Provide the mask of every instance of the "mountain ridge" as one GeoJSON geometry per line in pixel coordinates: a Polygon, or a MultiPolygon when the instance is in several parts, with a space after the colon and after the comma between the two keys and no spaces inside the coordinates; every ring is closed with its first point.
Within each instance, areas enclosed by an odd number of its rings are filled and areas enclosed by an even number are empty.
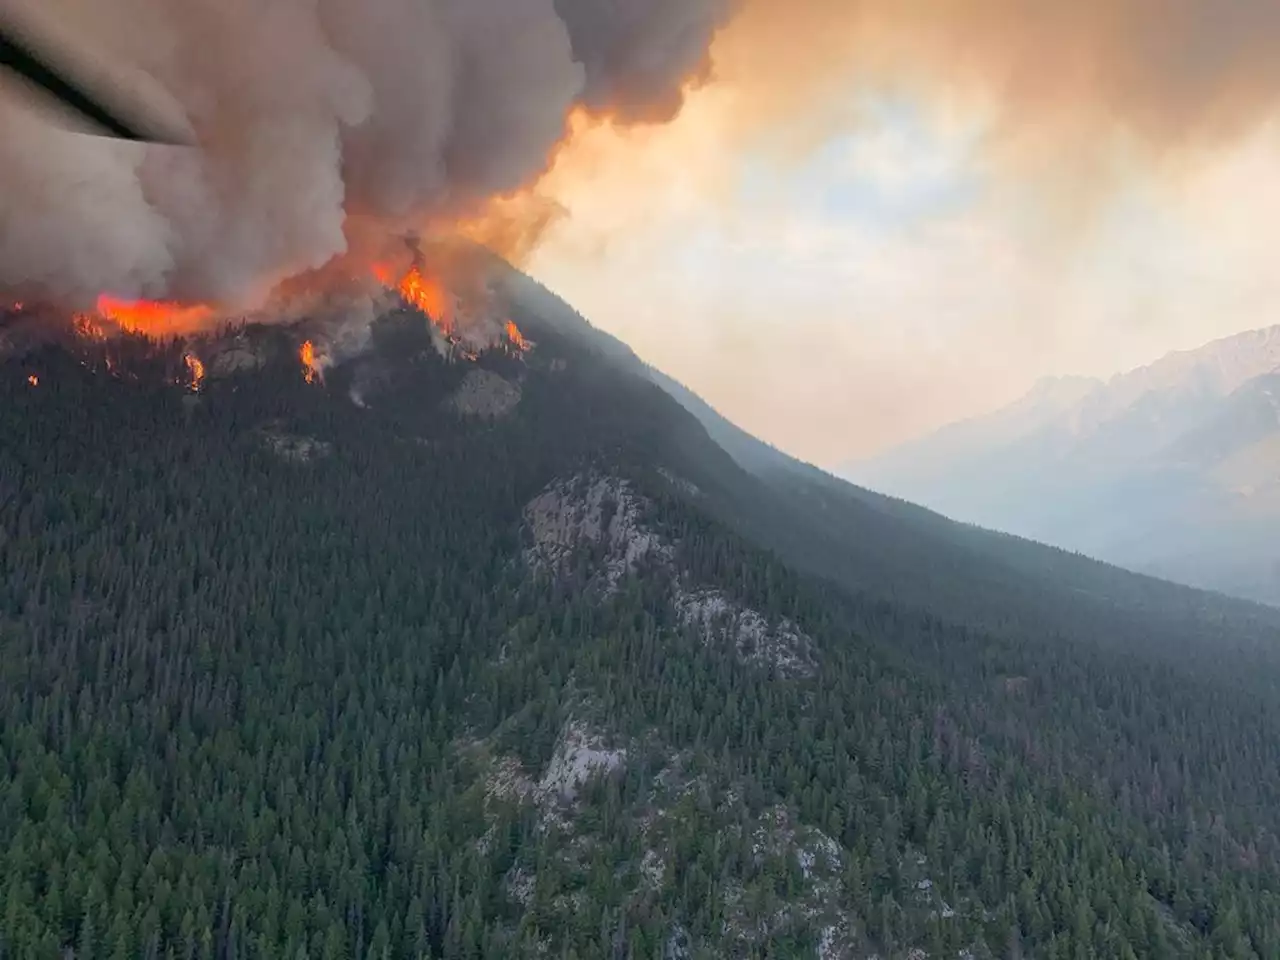
{"type": "Polygon", "coordinates": [[[1270,488],[1276,462],[1265,454],[1280,422],[1266,394],[1280,365],[1280,327],[1274,326],[1216,340],[1199,350],[1175,352],[1150,365],[1102,381],[1068,380],[1059,395],[1069,402],[1053,404],[1055,384],[1045,384],[999,412],[946,428],[871,460],[842,469],[842,475],[929,505],[950,516],[1015,533],[1183,582],[1274,603],[1280,600],[1280,582],[1273,568],[1278,557],[1252,547],[1246,559],[1232,556],[1232,542],[1244,545],[1249,524],[1280,522],[1280,513],[1260,508],[1270,500],[1255,493],[1270,488]],[[1213,529],[1236,530],[1233,541],[1213,529]]]}

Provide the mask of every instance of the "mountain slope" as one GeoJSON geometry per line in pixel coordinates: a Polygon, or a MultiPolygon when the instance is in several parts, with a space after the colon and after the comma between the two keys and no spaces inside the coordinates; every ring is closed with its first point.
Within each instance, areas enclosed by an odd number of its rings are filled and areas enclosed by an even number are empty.
{"type": "Polygon", "coordinates": [[[951,516],[1033,538],[1181,581],[1268,602],[1280,602],[1280,553],[1274,545],[1280,525],[1280,504],[1273,495],[1280,413],[1275,401],[1275,371],[1280,370],[1280,326],[1218,341],[1199,350],[1176,354],[1108,382],[1083,380],[1047,381],[1022,400],[992,416],[954,425],[867,463],[852,465],[844,472],[860,482],[925,503],[951,516]]]}
{"type": "Polygon", "coordinates": [[[704,427],[625,350],[537,291],[511,305],[533,352],[486,351],[475,364],[446,362],[418,314],[398,310],[377,323],[369,350],[306,384],[295,355],[303,330],[251,329],[197,395],[171,382],[183,348],[140,345],[124,376],[57,347],[0,363],[0,944],[13,956],[93,956],[717,957],[1122,956],[1273,956],[1280,948],[1280,819],[1275,612],[1151,581],[1044,548],[963,528],[917,508],[862,492],[771,452],[745,469],[723,423],[704,427]]]}

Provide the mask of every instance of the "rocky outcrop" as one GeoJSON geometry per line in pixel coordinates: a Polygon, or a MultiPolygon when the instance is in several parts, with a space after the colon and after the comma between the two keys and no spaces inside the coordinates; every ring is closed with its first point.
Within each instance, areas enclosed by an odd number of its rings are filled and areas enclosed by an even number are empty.
{"type": "Polygon", "coordinates": [[[773,671],[780,677],[810,677],[817,669],[816,644],[791,620],[770,618],[733,598],[725,590],[685,585],[685,578],[677,568],[675,547],[645,525],[648,502],[634,491],[629,481],[610,476],[580,476],[553,484],[525,507],[524,518],[531,543],[524,554],[531,569],[555,576],[571,576],[584,548],[601,551],[594,564],[587,567],[588,584],[608,595],[615,594],[624,578],[637,572],[643,562],[653,562],[658,575],[669,579],[672,605],[681,625],[697,632],[707,644],[731,649],[742,663],[773,671]]]}
{"type": "Polygon", "coordinates": [[[268,448],[283,459],[300,463],[304,463],[332,454],[332,444],[308,436],[290,434],[274,424],[260,429],[259,434],[268,448]]]}
{"type": "Polygon", "coordinates": [[[492,371],[481,369],[474,369],[469,371],[449,401],[449,405],[457,412],[465,416],[494,419],[504,416],[514,410],[521,400],[522,392],[521,386],[492,371]]]}
{"type": "Polygon", "coordinates": [[[722,591],[707,589],[690,592],[677,588],[674,600],[675,608],[681,623],[696,630],[708,644],[723,644],[732,648],[741,662],[776,670],[781,676],[811,676],[816,668],[813,640],[790,621],[785,619],[772,622],[759,612],[736,603],[722,591]]]}
{"type": "Polygon", "coordinates": [[[558,575],[568,574],[573,556],[584,547],[603,547],[604,556],[596,577],[606,593],[615,592],[624,576],[635,573],[642,561],[650,558],[662,561],[671,560],[672,550],[658,535],[646,529],[642,521],[643,502],[627,481],[614,477],[578,477],[551,485],[525,508],[524,517],[533,542],[525,552],[526,561],[535,569],[558,575]]]}

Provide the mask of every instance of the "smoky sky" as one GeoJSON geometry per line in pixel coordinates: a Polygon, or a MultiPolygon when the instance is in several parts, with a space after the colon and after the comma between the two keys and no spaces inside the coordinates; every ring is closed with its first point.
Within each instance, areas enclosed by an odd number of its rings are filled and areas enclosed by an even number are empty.
{"type": "Polygon", "coordinates": [[[976,90],[991,98],[1009,130],[1046,134],[1051,162],[1066,166],[1103,131],[1119,130],[1160,149],[1229,139],[1272,113],[1280,92],[1279,5],[1268,0],[484,0],[0,0],[0,14],[34,10],[93,47],[106,65],[153,80],[196,133],[198,148],[142,146],[74,135],[0,100],[0,291],[86,303],[105,290],[118,296],[244,302],[347,251],[359,224],[397,229],[468,217],[490,200],[527,187],[546,167],[576,106],[625,124],[658,124],[677,116],[687,91],[700,82],[733,82],[742,127],[766,139],[787,126],[821,126],[867,77],[892,77],[928,90],[976,90]]]}
{"type": "Polygon", "coordinates": [[[849,100],[852,86],[888,79],[924,96],[977,94],[987,98],[1008,136],[1033,138],[1050,147],[1059,167],[1072,166],[1072,150],[1117,132],[1136,144],[1162,151],[1194,149],[1236,139],[1275,111],[1280,95],[1280,59],[1272,54],[1280,32],[1280,5],[1271,0],[747,0],[719,45],[719,64],[745,89],[741,108],[748,122],[777,127],[829,112],[832,101],[849,100]]]}

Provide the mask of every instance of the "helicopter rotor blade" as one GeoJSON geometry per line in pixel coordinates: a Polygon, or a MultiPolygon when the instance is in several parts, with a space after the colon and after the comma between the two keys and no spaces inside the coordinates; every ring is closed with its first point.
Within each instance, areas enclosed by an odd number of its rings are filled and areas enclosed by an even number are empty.
{"type": "Polygon", "coordinates": [[[0,26],[0,67],[8,69],[56,100],[60,104],[92,122],[106,133],[116,138],[139,142],[164,142],[149,135],[104,104],[34,51],[0,26]]]}

